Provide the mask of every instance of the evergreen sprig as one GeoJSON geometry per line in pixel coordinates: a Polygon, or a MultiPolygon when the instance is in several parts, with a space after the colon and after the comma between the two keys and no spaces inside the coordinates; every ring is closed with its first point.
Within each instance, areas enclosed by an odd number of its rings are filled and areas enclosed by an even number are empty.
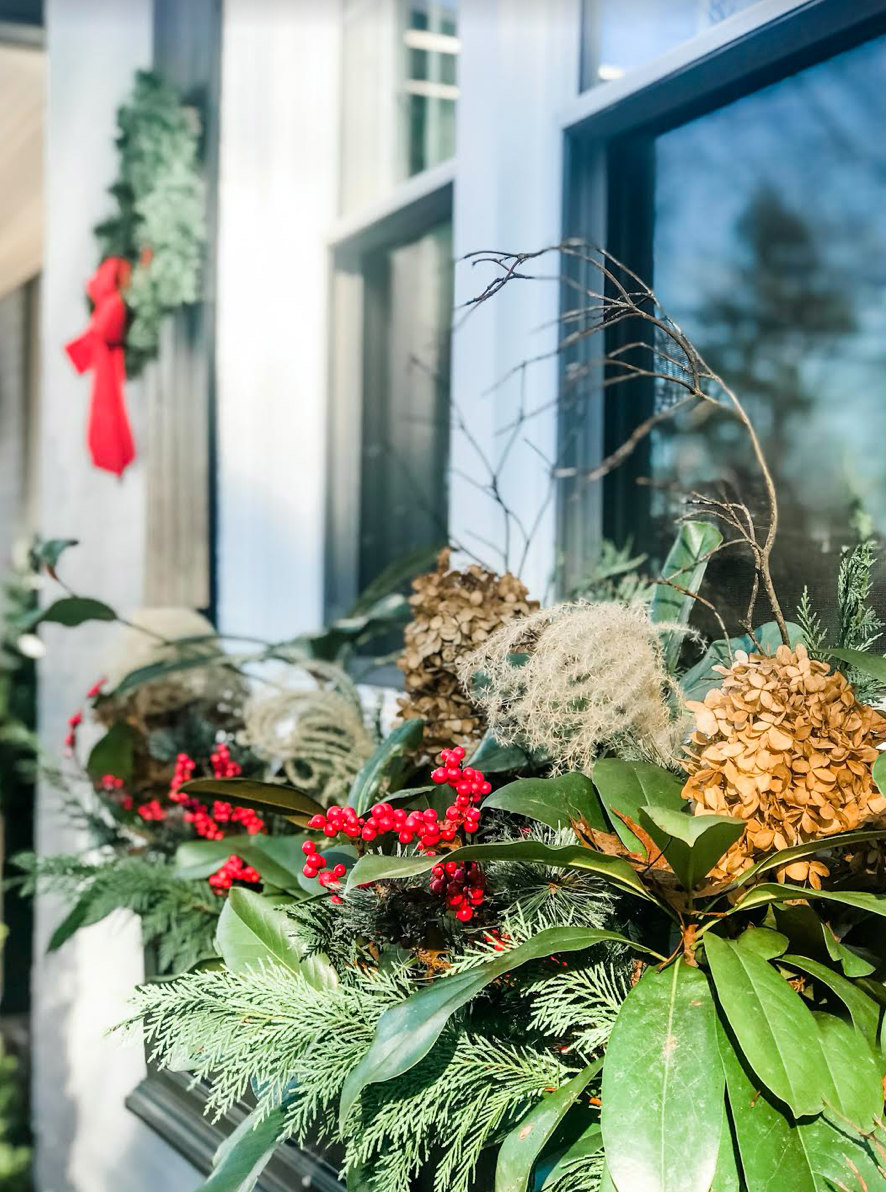
{"type": "Polygon", "coordinates": [[[117,211],[95,228],[103,258],[112,255],[123,257],[132,264],[132,276],[124,297],[131,315],[125,346],[127,374],[134,377],[158,351],[161,320],[183,304],[196,302],[199,297],[200,273],[205,235],[205,195],[198,168],[199,124],[193,111],[184,107],[174,90],[155,72],[137,72],[132,100],[119,109],[117,145],[120,157],[118,175],[110,190],[118,205],[117,211]]]}

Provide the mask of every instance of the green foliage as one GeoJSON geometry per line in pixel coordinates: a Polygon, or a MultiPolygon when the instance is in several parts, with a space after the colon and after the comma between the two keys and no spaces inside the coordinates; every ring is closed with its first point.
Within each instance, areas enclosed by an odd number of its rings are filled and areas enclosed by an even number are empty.
{"type": "Polygon", "coordinates": [[[606,830],[606,822],[589,778],[579,773],[569,773],[546,779],[540,778],[519,779],[502,787],[484,801],[484,808],[504,810],[536,820],[555,829],[567,826],[574,821],[582,821],[595,828],[606,830]]]}
{"type": "Polygon", "coordinates": [[[116,213],[95,228],[102,258],[115,254],[128,260],[133,267],[131,282],[124,296],[132,317],[126,340],[127,375],[134,376],[158,353],[160,324],[165,316],[183,304],[197,302],[205,231],[205,197],[198,171],[199,126],[193,111],[184,108],[174,91],[155,72],[137,72],[132,100],[117,111],[119,172],[110,192],[118,204],[116,213]]]}
{"type": "MultiPolygon", "coordinates": [[[[651,621],[683,627],[687,626],[711,556],[723,542],[723,535],[717,527],[707,522],[689,521],[682,525],[665,561],[661,578],[669,583],[656,583],[650,606],[651,621]]],[[[685,635],[679,628],[666,631],[663,637],[663,650],[669,671],[675,672],[685,635]]]]}
{"type": "Polygon", "coordinates": [[[22,1078],[17,1061],[6,1053],[0,1036],[0,1187],[5,1192],[31,1192],[31,1148],[22,1078]]]}
{"type": "Polygon", "coordinates": [[[594,768],[593,782],[615,832],[630,851],[643,853],[643,844],[619,816],[626,815],[634,824],[639,824],[641,809],[647,807],[665,808],[677,813],[685,810],[686,805],[682,797],[682,782],[670,772],[650,763],[625,761],[615,757],[599,759],[594,768]]]}
{"type": "Polygon", "coordinates": [[[140,915],[145,942],[156,946],[158,968],[161,973],[185,971],[203,960],[217,955],[214,938],[222,902],[204,882],[187,881],[176,877],[171,868],[160,859],[108,856],[104,862],[89,862],[76,855],[43,858],[25,854],[16,858],[15,863],[26,875],[24,890],[32,892],[38,889],[61,893],[72,901],[73,907],[54,933],[50,947],[59,948],[77,929],[100,921],[117,909],[129,910],[140,915]]]}
{"type": "Polygon", "coordinates": [[[547,974],[529,987],[532,1008],[529,1025],[551,1038],[566,1040],[579,1056],[587,1060],[607,1045],[614,1025],[630,989],[631,967],[627,960],[608,960],[577,967],[571,966],[553,974],[547,974]]]}
{"type": "Polygon", "coordinates": [[[419,719],[411,719],[395,727],[369,758],[354,779],[347,802],[360,814],[365,814],[378,799],[381,793],[398,790],[407,772],[412,766],[410,757],[421,743],[425,723],[419,719]]]}
{"type": "MultiPolygon", "coordinates": [[[[776,622],[768,622],[754,629],[756,641],[747,634],[730,638],[728,642],[722,638],[711,643],[700,660],[680,677],[680,682],[685,700],[703,700],[708,691],[720,685],[722,678],[721,674],[714,670],[715,666],[729,666],[733,655],[740,650],[750,654],[758,652],[773,653],[783,641],[776,622]]],[[[805,639],[801,626],[788,621],[787,627],[790,644],[792,648],[805,639]]]]}
{"type": "Polygon", "coordinates": [[[605,538],[589,571],[569,594],[569,599],[647,605],[652,598],[655,585],[643,570],[649,556],[642,554],[633,555],[632,543],[628,542],[620,547],[605,538]]]}

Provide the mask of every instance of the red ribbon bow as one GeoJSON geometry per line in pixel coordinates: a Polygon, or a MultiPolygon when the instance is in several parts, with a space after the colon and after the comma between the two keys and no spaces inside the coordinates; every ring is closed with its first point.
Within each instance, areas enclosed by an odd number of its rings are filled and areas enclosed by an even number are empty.
{"type": "Polygon", "coordinates": [[[128,283],[131,267],[124,258],[108,257],[99,266],[87,284],[87,293],[93,304],[93,310],[86,332],[66,345],[66,351],[79,374],[91,369],[94,373],[87,438],[94,465],[120,476],[136,456],[124,398],[125,363],[124,346],[126,307],[120,290],[128,283]]]}

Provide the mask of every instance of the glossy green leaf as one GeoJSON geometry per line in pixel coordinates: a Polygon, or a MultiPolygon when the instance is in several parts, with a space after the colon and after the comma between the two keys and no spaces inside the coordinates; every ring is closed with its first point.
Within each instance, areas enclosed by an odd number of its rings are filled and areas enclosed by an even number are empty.
{"type": "MultiPolygon", "coordinates": [[[[233,659],[226,659],[215,651],[209,650],[202,650],[197,653],[192,652],[187,655],[149,664],[134,670],[125,675],[114,689],[113,694],[119,696],[130,692],[144,685],[180,672],[207,666],[212,663],[219,665],[233,665],[233,659]]],[[[180,643],[176,643],[177,647],[183,648],[180,643]]]]}
{"type": "Polygon", "coordinates": [[[416,576],[434,569],[439,552],[446,543],[421,546],[393,560],[362,591],[349,611],[348,616],[352,618],[370,614],[379,601],[392,594],[399,594],[416,576]]]}
{"type": "Polygon", "coordinates": [[[359,1063],[348,1075],[341,1094],[340,1121],[343,1125],[362,1091],[370,1084],[388,1081],[408,1071],[428,1053],[453,1013],[465,1005],[497,978],[530,961],[569,951],[583,950],[605,941],[624,943],[637,947],[618,933],[580,928],[553,928],[541,932],[526,942],[468,970],[439,979],[386,1011],[380,1018],[372,1044],[359,1063]]]}
{"type": "MultiPolygon", "coordinates": [[[[358,856],[356,848],[352,845],[344,844],[338,844],[330,848],[323,849],[322,854],[327,862],[327,869],[330,870],[339,864],[343,864],[349,872],[354,865],[358,856]]],[[[315,895],[323,894],[323,888],[316,878],[307,878],[301,870],[297,876],[299,886],[306,894],[315,895]]]]}
{"type": "Polygon", "coordinates": [[[587,1159],[599,1153],[602,1149],[602,1131],[599,1121],[593,1121],[573,1142],[552,1156],[544,1156],[536,1166],[534,1192],[549,1192],[558,1185],[562,1188],[562,1180],[572,1169],[576,1161],[587,1159]]]}
{"type": "Polygon", "coordinates": [[[187,794],[205,798],[214,798],[265,811],[282,815],[295,820],[304,820],[324,811],[323,807],[309,796],[296,789],[273,783],[269,783],[246,778],[230,778],[226,779],[200,778],[185,783],[181,789],[187,794]]]}
{"type": "Polygon", "coordinates": [[[353,781],[348,802],[361,816],[377,801],[383,789],[396,790],[403,773],[408,767],[408,755],[418,748],[422,741],[424,722],[419,719],[411,719],[397,726],[378,747],[363,766],[353,781]]]}
{"type": "Polygon", "coordinates": [[[826,1088],[822,1080],[823,1055],[813,1015],[803,1000],[768,962],[748,948],[742,948],[709,932],[705,937],[705,953],[722,1010],[745,1058],[761,1083],[798,1116],[820,1113],[826,1088]]]}
{"type": "Polygon", "coordinates": [[[213,1161],[213,1169],[206,1182],[201,1185],[197,1192],[251,1192],[284,1133],[288,1101],[268,1113],[263,1113],[258,1109],[253,1110],[218,1148],[213,1161]]]}
{"type": "Polygon", "coordinates": [[[288,933],[286,917],[272,900],[245,888],[235,887],[230,890],[220,917],[216,935],[216,944],[227,968],[234,972],[243,972],[269,962],[282,965],[294,972],[301,972],[301,955],[296,943],[288,933]]]}
{"type": "Polygon", "coordinates": [[[643,846],[638,838],[614,812],[620,812],[629,817],[637,825],[640,821],[640,809],[644,807],[661,807],[677,812],[685,809],[686,803],[682,797],[682,782],[668,771],[651,763],[626,761],[618,758],[602,758],[595,763],[592,775],[593,783],[608,814],[614,831],[629,851],[643,853],[643,846]]]}
{"type": "Polygon", "coordinates": [[[617,1017],[606,1052],[601,1098],[601,1119],[606,1160],[616,1187],[631,1192],[708,1192],[716,1169],[722,1118],[724,1079],[718,1054],[716,1009],[707,978],[701,970],[680,961],[661,971],[650,969],[629,993],[617,1017]]]}
{"type": "Polygon", "coordinates": [[[68,538],[54,538],[44,541],[37,541],[31,551],[32,560],[35,567],[45,566],[48,572],[53,576],[61,556],[70,548],[78,545],[80,540],[68,538]]]}
{"type": "Polygon", "coordinates": [[[741,873],[726,889],[740,888],[761,874],[775,868],[779,868],[793,861],[803,859],[821,852],[848,847],[852,845],[876,841],[886,838],[886,827],[857,830],[836,834],[800,844],[770,853],[741,873]]]}
{"type": "MultiPolygon", "coordinates": [[[[748,634],[729,639],[728,646],[724,638],[712,642],[699,662],[687,671],[679,680],[686,700],[703,700],[708,691],[721,685],[722,675],[713,670],[715,666],[730,666],[733,653],[739,650],[749,654],[758,653],[758,648],[748,634]]],[[[779,626],[774,622],[768,622],[753,631],[764,653],[773,654],[782,642],[779,626]]],[[[797,625],[788,621],[787,626],[791,647],[804,640],[803,630],[797,625]]]]}
{"type": "Polygon", "coordinates": [[[874,971],[874,965],[839,940],[830,925],[823,921],[812,907],[805,903],[793,903],[787,904],[773,904],[773,914],[777,927],[789,937],[792,950],[824,963],[832,961],[838,963],[847,977],[859,977],[868,975],[874,971]]]}
{"type": "Polygon", "coordinates": [[[709,1192],[743,1192],[736,1148],[728,1113],[724,1102],[722,1109],[722,1120],[715,1173],[709,1192]]]}
{"type": "MultiPolygon", "coordinates": [[[[699,593],[710,556],[724,540],[721,532],[714,524],[698,521],[687,521],[681,525],[677,537],[668,554],[662,572],[662,578],[671,580],[686,592],[699,593]]],[[[649,613],[651,621],[658,623],[670,623],[682,626],[687,625],[695,603],[694,599],[673,587],[658,582],[654,587],[649,613]]],[[[662,646],[666,665],[671,672],[676,668],[685,635],[676,629],[662,634],[662,646]]]]}
{"type": "Polygon", "coordinates": [[[534,1106],[505,1138],[499,1150],[496,1167],[494,1192],[526,1192],[534,1166],[543,1148],[575,1102],[603,1065],[603,1060],[599,1059],[586,1067],[568,1082],[534,1106]]]}
{"type": "Polygon", "coordinates": [[[764,883],[753,888],[744,895],[727,914],[733,914],[765,905],[794,899],[821,900],[839,903],[870,914],[886,917],[886,896],[865,892],[816,890],[811,888],[783,883],[764,883]]]}
{"type": "Polygon", "coordinates": [[[808,957],[794,954],[785,954],[782,959],[784,965],[807,974],[827,987],[844,1003],[857,1030],[873,1047],[877,1041],[877,1033],[880,1014],[877,1004],[854,982],[847,979],[825,965],[808,957]]]}
{"type": "Polygon", "coordinates": [[[745,1189],[751,1192],[885,1192],[886,1184],[868,1150],[860,1139],[835,1127],[821,1115],[798,1124],[783,1112],[747,1073],[737,1054],[721,1032],[721,1055],[725,1072],[729,1102],[739,1148],[745,1189]]]}
{"type": "Polygon", "coordinates": [[[886,752],[881,751],[874,763],[872,769],[872,776],[878,788],[882,794],[886,795],[886,752]]]}
{"type": "Polygon", "coordinates": [[[743,834],[745,825],[743,820],[726,816],[712,815],[695,816],[688,813],[688,804],[684,803],[684,812],[664,807],[647,806],[640,809],[640,825],[648,832],[687,891],[694,890],[731,846],[743,834]]]}
{"type": "Polygon", "coordinates": [[[782,934],[767,928],[759,927],[748,927],[735,941],[736,947],[757,955],[766,960],[776,959],[784,953],[789,943],[788,938],[782,934]]]}
{"type": "Polygon", "coordinates": [[[506,785],[487,797],[483,804],[484,808],[494,808],[525,816],[555,828],[567,827],[573,822],[582,820],[590,826],[602,831],[608,831],[608,825],[590,779],[580,773],[568,773],[550,778],[533,778],[519,779],[506,785]]]}
{"type": "Polygon", "coordinates": [[[57,950],[73,936],[79,930],[100,921],[107,916],[110,912],[106,904],[98,910],[98,905],[92,890],[87,890],[77,901],[62,921],[57,926],[53,932],[47,945],[47,952],[51,953],[57,950]]]}
{"type": "Polygon", "coordinates": [[[208,878],[233,854],[243,856],[243,850],[249,848],[253,838],[244,833],[226,837],[220,840],[193,840],[184,842],[178,846],[174,859],[174,872],[176,877],[188,880],[199,880],[208,878]]]}
{"type": "Polygon", "coordinates": [[[103,602],[92,598],[76,596],[59,598],[38,614],[32,624],[53,623],[68,627],[76,627],[90,621],[99,621],[110,622],[118,619],[115,611],[103,602]]]}
{"type": "Polygon", "coordinates": [[[517,770],[531,766],[531,761],[525,751],[515,744],[504,745],[498,742],[491,732],[487,732],[469,760],[469,765],[487,775],[517,770]]]}
{"type": "Polygon", "coordinates": [[[871,652],[852,649],[839,648],[827,650],[828,656],[833,657],[866,674],[886,686],[886,657],[871,652]]]}
{"type": "Polygon", "coordinates": [[[861,1133],[867,1133],[875,1129],[875,1120],[882,1117],[884,1100],[881,1065],[877,1062],[870,1044],[848,1023],[831,1014],[818,1012],[813,1015],[817,1024],[830,1087],[825,1096],[826,1107],[834,1112],[837,1125],[851,1125],[861,1133]]]}
{"type": "MultiPolygon", "coordinates": [[[[552,847],[537,841],[528,840],[466,846],[447,854],[447,860],[460,861],[512,861],[533,862],[558,868],[571,868],[596,873],[621,889],[648,900],[654,901],[634,869],[624,859],[596,852],[578,845],[552,847]]],[[[348,889],[382,880],[403,879],[430,871],[439,859],[422,855],[404,856],[388,856],[378,853],[368,853],[359,860],[348,876],[348,889]]]]}
{"type": "Polygon", "coordinates": [[[615,1186],[608,1168],[606,1168],[603,1173],[598,1190],[598,1192],[620,1192],[615,1186]]]}
{"type": "Polygon", "coordinates": [[[139,737],[135,729],[125,722],[119,721],[111,726],[108,730],[96,743],[90,752],[86,765],[87,771],[95,780],[107,774],[128,782],[132,779],[134,767],[134,756],[139,737]]]}

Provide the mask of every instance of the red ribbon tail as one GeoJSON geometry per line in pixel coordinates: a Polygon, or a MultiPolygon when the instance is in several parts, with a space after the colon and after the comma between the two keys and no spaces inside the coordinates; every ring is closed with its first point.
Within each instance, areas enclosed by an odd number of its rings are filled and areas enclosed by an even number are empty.
{"type": "Polygon", "coordinates": [[[88,443],[94,465],[120,476],[135,457],[135,450],[124,398],[124,352],[122,347],[109,348],[102,344],[94,355],[95,372],[88,427],[88,443]]]}
{"type": "Polygon", "coordinates": [[[65,350],[78,373],[82,374],[91,366],[95,349],[95,336],[93,330],[89,329],[65,345],[65,350]]]}

